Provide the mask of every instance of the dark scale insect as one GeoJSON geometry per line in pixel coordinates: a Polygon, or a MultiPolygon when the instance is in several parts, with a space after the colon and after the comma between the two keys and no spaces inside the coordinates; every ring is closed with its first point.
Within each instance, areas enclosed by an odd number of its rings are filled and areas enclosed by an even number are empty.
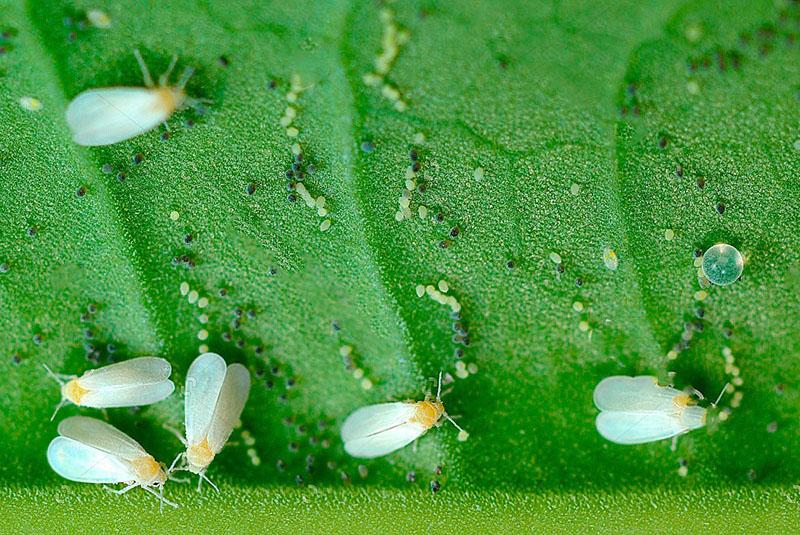
{"type": "Polygon", "coordinates": [[[439,481],[437,480],[432,480],[430,483],[430,488],[432,493],[437,493],[441,489],[441,485],[439,481]]]}
{"type": "Polygon", "coordinates": [[[81,186],[77,189],[76,194],[78,197],[82,197],[86,195],[87,189],[85,186],[81,186]]]}
{"type": "Polygon", "coordinates": [[[142,163],[144,160],[144,155],[140,152],[138,153],[137,153],[132,157],[132,161],[134,165],[138,165],[142,163]]]}

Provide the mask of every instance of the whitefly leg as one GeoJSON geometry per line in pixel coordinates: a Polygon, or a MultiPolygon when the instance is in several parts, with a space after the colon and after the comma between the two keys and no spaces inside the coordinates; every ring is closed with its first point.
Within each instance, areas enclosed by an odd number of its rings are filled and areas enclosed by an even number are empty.
{"type": "Polygon", "coordinates": [[[106,486],[102,487],[106,490],[115,494],[120,495],[124,494],[136,487],[140,485],[138,484],[140,483],[134,482],[127,486],[122,489],[114,489],[110,487],[106,486]]]}

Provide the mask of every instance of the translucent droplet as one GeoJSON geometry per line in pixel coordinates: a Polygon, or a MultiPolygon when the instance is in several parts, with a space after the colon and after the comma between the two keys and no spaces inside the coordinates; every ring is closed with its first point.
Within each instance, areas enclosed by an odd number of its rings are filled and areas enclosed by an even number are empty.
{"type": "Polygon", "coordinates": [[[721,243],[713,246],[708,249],[703,256],[702,271],[706,278],[713,284],[723,286],[731,284],[740,278],[744,265],[744,261],[740,252],[734,247],[727,244],[721,243]]]}

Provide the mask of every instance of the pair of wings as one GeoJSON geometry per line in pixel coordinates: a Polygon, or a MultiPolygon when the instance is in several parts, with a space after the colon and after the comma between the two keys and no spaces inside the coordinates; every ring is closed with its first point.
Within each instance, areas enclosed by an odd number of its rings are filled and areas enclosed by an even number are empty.
{"type": "Polygon", "coordinates": [[[344,443],[345,451],[353,457],[366,458],[373,458],[385,455],[403,447],[415,440],[426,432],[427,428],[418,423],[410,422],[417,409],[416,403],[398,402],[371,405],[360,408],[349,415],[342,426],[341,437],[344,443]]]}
{"type": "Polygon", "coordinates": [[[701,426],[700,421],[706,410],[698,407],[680,407],[675,404],[674,397],[684,395],[681,391],[668,387],[659,386],[656,378],[651,376],[613,376],[602,380],[594,390],[594,404],[601,410],[596,419],[596,428],[603,437],[618,444],[630,445],[650,442],[670,438],[701,426]],[[682,416],[684,411],[688,411],[697,418],[687,419],[682,416]]]}
{"type": "Polygon", "coordinates": [[[239,363],[227,366],[223,358],[215,353],[205,353],[195,359],[188,371],[186,380],[185,417],[186,439],[189,445],[197,444],[206,439],[212,452],[216,454],[221,451],[240,416],[249,394],[250,384],[250,376],[248,370],[239,363]]]}
{"type": "Polygon", "coordinates": [[[93,483],[113,483],[134,481],[136,477],[131,462],[138,458],[150,456],[133,438],[110,425],[97,419],[81,416],[74,416],[61,421],[58,427],[59,436],[50,443],[47,452],[48,461],[54,471],[63,477],[73,481],[93,483]]]}
{"type": "Polygon", "coordinates": [[[81,399],[81,405],[96,408],[108,408],[147,405],[163,400],[174,391],[174,383],[168,379],[171,373],[171,366],[165,359],[154,357],[140,357],[88,371],[77,380],[78,385],[87,391],[81,399]]]}
{"type": "Polygon", "coordinates": [[[173,110],[166,106],[158,89],[135,87],[114,87],[88,90],[81,93],[69,104],[66,113],[66,120],[73,134],[73,139],[77,144],[87,146],[99,146],[112,144],[137,136],[154,128],[168,119],[173,110]]]}

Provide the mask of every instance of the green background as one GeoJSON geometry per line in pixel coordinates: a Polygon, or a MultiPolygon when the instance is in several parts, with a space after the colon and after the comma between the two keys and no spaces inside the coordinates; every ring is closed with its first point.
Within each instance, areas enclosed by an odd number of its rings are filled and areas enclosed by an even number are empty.
{"type": "MultiPolygon", "coordinates": [[[[795,1],[619,2],[404,1],[387,4],[410,37],[387,76],[409,105],[403,113],[362,80],[381,50],[381,4],[370,1],[215,2],[0,1],[0,214],[0,260],[9,270],[0,274],[1,521],[12,527],[184,528],[232,523],[244,530],[342,529],[375,531],[513,529],[580,531],[610,529],[774,529],[800,520],[800,394],[800,264],[800,185],[800,7],[795,1]],[[205,326],[210,349],[250,367],[255,383],[239,429],[209,471],[222,495],[171,482],[165,494],[184,506],[159,516],[155,500],[138,490],[119,499],[94,486],[65,482],[49,469],[44,454],[58,423],[48,421],[59,392],[40,364],[71,374],[91,368],[83,345],[99,349],[99,363],[135,356],[160,355],[171,361],[179,388],[200,344],[196,333],[205,326]],[[715,397],[726,381],[722,348],[730,347],[743,377],[741,405],[724,421],[681,438],[674,453],[668,441],[624,448],[601,439],[594,427],[593,387],[613,374],[652,374],[715,397]],[[389,457],[361,463],[344,455],[337,429],[350,411],[368,403],[421,397],[440,370],[457,375],[448,309],[415,293],[415,287],[447,279],[471,338],[462,359],[479,371],[447,386],[446,407],[471,434],[462,444],[449,424],[389,457]],[[89,87],[142,84],[134,48],[139,48],[154,75],[163,71],[173,53],[196,70],[187,92],[214,101],[203,110],[184,110],[170,119],[171,137],[162,141],[160,129],[108,148],[73,145],[63,114],[71,98],[89,87]],[[306,161],[318,170],[305,181],[312,194],[326,196],[332,227],[322,233],[314,210],[288,201],[284,172],[292,164],[291,144],[279,122],[293,73],[309,86],[299,97],[295,122],[306,161]],[[720,241],[734,245],[747,257],[743,278],[698,302],[693,252],[720,241]],[[427,191],[413,197],[444,220],[394,220],[412,147],[417,150],[427,191]],[[356,361],[376,386],[366,391],[341,362],[341,345],[352,345],[356,361]],[[80,24],[89,8],[102,8],[113,21],[110,30],[80,24]],[[695,324],[692,340],[673,362],[666,357],[689,323],[695,324]],[[210,302],[202,311],[179,294],[184,280],[210,302]],[[261,465],[252,464],[241,431],[251,432],[261,465]],[[617,252],[620,267],[609,271],[602,261],[606,246],[617,252]],[[17,101],[25,95],[41,99],[41,111],[26,111],[17,101]],[[181,255],[188,255],[197,267],[172,264],[181,255]],[[244,312],[239,328],[231,326],[237,308],[244,312]]],[[[140,410],[111,410],[107,417],[159,459],[169,463],[181,446],[161,424],[182,425],[182,398],[177,396],[140,410]]],[[[100,412],[67,407],[57,417],[100,412]]]]}

